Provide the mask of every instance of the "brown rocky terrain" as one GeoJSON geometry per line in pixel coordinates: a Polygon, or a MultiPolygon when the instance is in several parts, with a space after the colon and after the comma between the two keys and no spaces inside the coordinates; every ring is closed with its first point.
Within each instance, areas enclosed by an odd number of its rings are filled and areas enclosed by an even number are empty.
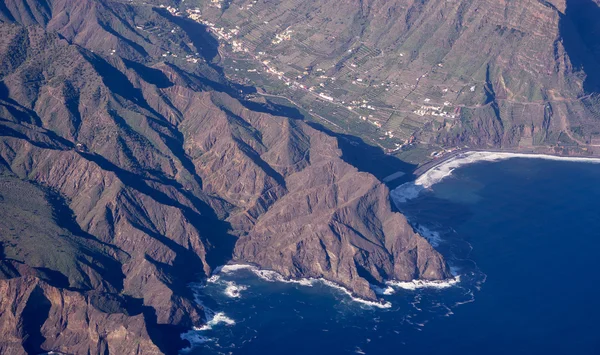
{"type": "Polygon", "coordinates": [[[215,267],[229,261],[250,262],[290,277],[322,277],[350,288],[358,297],[377,299],[368,284],[387,280],[442,279],[451,276],[441,255],[410,227],[405,218],[391,210],[387,188],[375,177],[348,164],[338,139],[299,120],[299,113],[275,104],[245,101],[243,94],[254,90],[229,82],[215,63],[219,56],[216,40],[208,35],[205,27],[156,5],[103,0],[9,0],[0,4],[0,212],[0,288],[5,296],[0,301],[0,353],[136,354],[173,353],[187,344],[178,335],[205,320],[188,284],[204,279],[215,267]]]}
{"type": "MultiPolygon", "coordinates": [[[[598,95],[599,25],[600,8],[595,0],[459,1],[368,0],[326,1],[273,0],[256,1],[246,0],[222,1],[196,0],[180,4],[180,9],[194,10],[191,15],[212,26],[214,31],[229,42],[226,65],[242,69],[253,61],[264,75],[251,77],[254,82],[267,81],[270,92],[289,97],[306,109],[319,107],[322,122],[337,130],[362,136],[402,156],[417,148],[430,152],[446,148],[465,147],[540,150],[566,154],[597,154],[600,140],[598,95]]],[[[230,75],[245,81],[244,75],[230,69],[230,75]]]]}

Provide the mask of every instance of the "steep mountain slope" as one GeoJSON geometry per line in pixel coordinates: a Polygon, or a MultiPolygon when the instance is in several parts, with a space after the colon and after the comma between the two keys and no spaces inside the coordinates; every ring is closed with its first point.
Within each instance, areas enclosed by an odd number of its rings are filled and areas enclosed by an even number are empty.
{"type": "Polygon", "coordinates": [[[14,217],[1,223],[0,287],[7,296],[0,301],[0,351],[17,354],[38,352],[134,354],[173,353],[186,344],[178,334],[204,321],[201,305],[196,304],[188,285],[209,275],[215,267],[229,261],[251,262],[290,277],[322,277],[346,286],[362,298],[377,299],[368,283],[394,279],[442,279],[451,276],[443,259],[400,215],[391,211],[387,188],[369,173],[361,172],[344,161],[336,139],[296,119],[282,116],[282,107],[246,101],[240,95],[254,90],[230,83],[213,62],[218,56],[216,40],[208,35],[204,26],[158,6],[103,0],[65,0],[39,1],[9,0],[0,6],[0,149],[2,217],[14,217]]]}
{"type": "Polygon", "coordinates": [[[339,129],[363,135],[394,152],[401,145],[408,150],[414,141],[431,148],[465,146],[554,151],[558,153],[583,154],[597,151],[599,138],[598,93],[598,3],[592,0],[462,1],[390,1],[386,0],[354,1],[243,0],[227,1],[196,0],[179,4],[181,10],[205,23],[231,45],[228,56],[240,63],[244,60],[257,62],[257,70],[266,70],[271,83],[268,87],[271,92],[290,97],[305,107],[321,106],[324,118],[339,129]]]}

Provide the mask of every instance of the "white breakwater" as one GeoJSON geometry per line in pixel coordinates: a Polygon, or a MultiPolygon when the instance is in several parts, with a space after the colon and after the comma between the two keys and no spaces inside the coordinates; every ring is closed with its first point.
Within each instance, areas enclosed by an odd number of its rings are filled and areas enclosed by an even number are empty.
{"type": "Polygon", "coordinates": [[[317,282],[318,282],[341,291],[348,295],[353,301],[367,305],[382,308],[388,308],[392,307],[390,302],[381,303],[367,300],[355,297],[353,295],[349,290],[342,286],[328,280],[321,278],[312,278],[290,279],[285,278],[283,275],[271,270],[262,270],[253,265],[245,264],[235,264],[231,265],[226,265],[216,269],[223,273],[227,273],[234,272],[238,270],[248,269],[260,278],[269,282],[274,282],[293,283],[308,287],[312,287],[317,282]]]}
{"type": "Polygon", "coordinates": [[[466,152],[447,160],[427,171],[420,176],[415,181],[404,184],[391,191],[392,200],[397,204],[416,198],[422,190],[427,189],[451,175],[454,170],[462,166],[479,162],[494,162],[514,158],[543,159],[549,160],[591,163],[600,163],[600,158],[570,157],[565,157],[542,154],[532,154],[499,152],[466,152]]]}

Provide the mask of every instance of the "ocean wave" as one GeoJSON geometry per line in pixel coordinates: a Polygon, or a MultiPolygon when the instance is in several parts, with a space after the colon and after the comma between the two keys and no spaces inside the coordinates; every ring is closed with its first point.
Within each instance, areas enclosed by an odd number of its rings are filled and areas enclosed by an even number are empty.
{"type": "Polygon", "coordinates": [[[380,302],[371,301],[356,297],[354,297],[351,291],[342,286],[328,280],[320,278],[316,280],[328,286],[337,289],[348,295],[353,301],[367,305],[376,307],[381,308],[391,308],[392,304],[389,302],[380,303],[380,302]]]}
{"type": "Polygon", "coordinates": [[[190,346],[181,350],[180,353],[187,353],[196,347],[208,342],[212,342],[216,340],[216,339],[208,337],[201,335],[197,330],[191,330],[187,332],[180,335],[181,339],[186,340],[190,343],[190,346]]]}
{"type": "Polygon", "coordinates": [[[195,332],[196,331],[203,331],[212,329],[216,325],[224,323],[225,325],[232,326],[236,324],[234,320],[226,316],[224,312],[218,312],[213,315],[211,319],[207,321],[208,322],[200,327],[194,327],[195,332]]]}
{"type": "MultiPolygon", "coordinates": [[[[219,324],[224,324],[228,326],[232,326],[235,325],[235,321],[227,316],[224,312],[215,312],[211,309],[205,306],[201,300],[196,295],[196,302],[203,308],[207,322],[200,327],[193,327],[193,329],[181,334],[179,338],[186,340],[190,343],[190,347],[181,350],[181,353],[186,353],[203,344],[209,342],[215,341],[217,340],[203,335],[202,332],[213,329],[213,327],[219,324]]],[[[199,286],[195,285],[191,285],[195,292],[199,286]]]]}
{"type": "Polygon", "coordinates": [[[439,280],[429,281],[423,280],[401,281],[387,281],[386,284],[390,286],[404,289],[409,290],[413,290],[425,288],[431,288],[442,289],[452,287],[460,282],[460,275],[458,275],[453,278],[445,280],[439,280]]]}
{"type": "Polygon", "coordinates": [[[215,274],[213,275],[207,279],[207,283],[216,283],[220,278],[220,276],[215,274]]]}
{"type": "Polygon", "coordinates": [[[391,302],[380,303],[380,302],[371,301],[356,297],[346,288],[331,281],[321,278],[309,278],[289,279],[274,271],[270,270],[262,270],[255,266],[247,264],[234,264],[232,265],[227,265],[220,268],[220,272],[230,273],[231,272],[244,269],[251,270],[255,275],[264,280],[270,282],[295,283],[303,286],[312,287],[317,282],[318,282],[341,291],[348,295],[353,301],[367,305],[382,308],[391,308],[391,302]]]}
{"type": "Polygon", "coordinates": [[[443,240],[439,232],[433,231],[426,227],[422,225],[418,225],[415,230],[422,236],[434,247],[438,247],[443,241],[443,240]]]}
{"type": "Polygon", "coordinates": [[[214,274],[222,273],[226,274],[240,270],[247,269],[253,270],[251,269],[256,269],[256,267],[252,265],[248,264],[230,264],[222,266],[216,268],[214,272],[214,274]]]}
{"type": "Polygon", "coordinates": [[[247,286],[239,285],[232,281],[227,281],[226,283],[226,287],[224,292],[228,297],[235,298],[240,298],[241,296],[241,291],[247,290],[247,286]]]}
{"type": "Polygon", "coordinates": [[[263,270],[256,268],[251,271],[262,279],[269,282],[274,282],[291,283],[298,284],[303,286],[312,287],[316,279],[307,278],[295,279],[287,279],[282,275],[274,271],[270,270],[263,270]]]}
{"type": "Polygon", "coordinates": [[[374,285],[371,285],[371,289],[378,295],[391,295],[395,293],[395,292],[394,288],[390,286],[386,287],[385,288],[374,285]]]}
{"type": "Polygon", "coordinates": [[[417,197],[422,191],[431,187],[451,175],[454,170],[462,166],[479,162],[494,162],[514,158],[543,159],[548,160],[578,162],[591,163],[600,163],[600,158],[570,157],[565,157],[542,154],[510,153],[505,152],[466,152],[449,159],[425,172],[414,181],[403,184],[391,191],[390,196],[396,205],[406,202],[417,197]]]}
{"type": "Polygon", "coordinates": [[[210,277],[218,276],[215,274],[221,273],[227,274],[235,272],[241,270],[248,270],[250,271],[260,278],[266,281],[271,282],[292,283],[310,287],[312,286],[315,280],[307,278],[299,279],[287,279],[282,275],[274,271],[270,270],[264,270],[257,267],[253,265],[247,264],[231,264],[229,265],[221,266],[215,269],[215,273],[210,277]]]}

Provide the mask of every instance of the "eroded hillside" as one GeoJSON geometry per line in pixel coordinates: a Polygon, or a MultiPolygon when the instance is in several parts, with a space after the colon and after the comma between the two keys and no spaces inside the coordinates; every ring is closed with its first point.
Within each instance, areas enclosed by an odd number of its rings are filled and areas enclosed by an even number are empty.
{"type": "Polygon", "coordinates": [[[0,302],[0,351],[14,354],[53,351],[74,354],[138,354],[173,353],[186,344],[179,334],[205,321],[201,306],[195,303],[189,284],[203,280],[215,267],[229,261],[253,263],[291,277],[322,277],[350,288],[359,297],[376,300],[369,284],[386,280],[441,279],[451,276],[445,262],[424,238],[415,233],[402,215],[392,212],[387,189],[377,178],[348,164],[337,138],[302,122],[298,113],[274,103],[245,100],[256,89],[229,82],[218,63],[218,41],[199,23],[158,5],[100,0],[69,0],[35,1],[13,0],[4,2],[0,8],[0,164],[2,171],[0,210],[7,221],[2,223],[0,285],[6,297],[0,302]]]}
{"type": "Polygon", "coordinates": [[[421,154],[412,154],[415,161],[423,161],[432,152],[465,147],[490,148],[586,155],[597,151],[599,143],[598,86],[598,3],[592,0],[516,1],[387,1],[297,1],[293,0],[233,1],[205,1],[197,0],[176,5],[183,15],[206,24],[225,42],[223,63],[229,75],[239,80],[259,83],[269,93],[288,97],[300,106],[314,110],[321,122],[337,130],[365,137],[390,152],[408,158],[413,150],[422,150],[421,154]]]}

